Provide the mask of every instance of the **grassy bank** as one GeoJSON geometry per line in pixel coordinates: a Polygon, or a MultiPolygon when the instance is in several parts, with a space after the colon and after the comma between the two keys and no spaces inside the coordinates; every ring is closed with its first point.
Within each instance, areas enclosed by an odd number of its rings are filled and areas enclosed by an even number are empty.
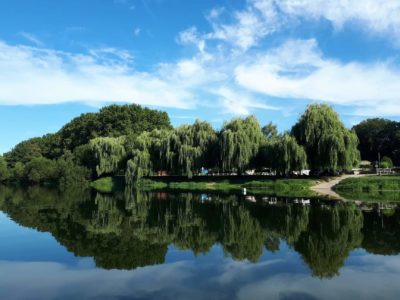
{"type": "Polygon", "coordinates": [[[361,192],[384,191],[400,191],[400,176],[364,176],[366,177],[352,178],[348,178],[342,181],[338,185],[334,186],[336,191],[346,191],[361,192]]]}
{"type": "Polygon", "coordinates": [[[348,178],[340,182],[334,189],[338,193],[343,197],[350,200],[377,201],[400,201],[400,176],[365,176],[367,177],[352,178],[348,178]]]}
{"type": "Polygon", "coordinates": [[[105,193],[110,193],[119,190],[123,189],[125,183],[124,182],[123,178],[117,177],[104,177],[93,181],[90,185],[90,186],[100,192],[105,193]]]}
{"type": "MultiPolygon", "coordinates": [[[[188,191],[211,190],[231,192],[241,191],[244,187],[250,192],[255,194],[260,193],[281,196],[311,196],[315,194],[310,189],[310,187],[316,184],[316,180],[310,179],[282,179],[246,180],[238,178],[234,178],[229,180],[191,181],[174,182],[172,181],[143,179],[137,183],[137,187],[143,190],[151,191],[152,190],[165,190],[188,191]]],[[[93,187],[103,192],[110,192],[115,190],[115,186],[111,184],[112,178],[104,178],[94,182],[93,187]]]]}

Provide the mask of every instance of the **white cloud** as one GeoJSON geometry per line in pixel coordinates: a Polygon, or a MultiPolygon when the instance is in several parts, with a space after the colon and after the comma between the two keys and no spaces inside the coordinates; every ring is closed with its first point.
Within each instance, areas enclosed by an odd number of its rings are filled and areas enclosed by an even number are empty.
{"type": "Polygon", "coordinates": [[[273,97],[305,99],[328,102],[343,105],[354,105],[356,109],[353,114],[366,115],[400,115],[400,69],[392,67],[389,62],[380,62],[364,64],[354,62],[344,63],[331,59],[324,58],[315,40],[292,40],[288,41],[278,48],[267,51],[266,53],[237,66],[235,73],[236,80],[241,86],[273,97]]]}
{"type": "Polygon", "coordinates": [[[268,105],[260,101],[255,100],[249,93],[241,92],[237,90],[233,90],[228,87],[221,87],[214,91],[214,94],[218,95],[224,109],[222,112],[235,115],[247,115],[251,114],[251,109],[279,110],[280,108],[268,105]]]}
{"type": "Polygon", "coordinates": [[[245,8],[232,13],[232,17],[230,21],[223,21],[222,16],[228,14],[224,9],[213,9],[208,15],[208,19],[214,30],[204,35],[205,39],[211,40],[215,39],[227,42],[244,51],[258,44],[260,40],[269,35],[288,27],[293,27],[298,25],[300,20],[312,20],[317,21],[321,19],[325,19],[331,23],[335,29],[340,30],[347,24],[355,25],[360,29],[369,33],[387,36],[391,39],[400,37],[400,1],[392,0],[386,0],[380,1],[370,0],[260,0],[247,0],[247,4],[245,8]]]}
{"type": "Polygon", "coordinates": [[[120,102],[126,102],[165,107],[188,108],[194,106],[192,93],[178,82],[172,82],[166,78],[162,78],[156,73],[137,72],[128,65],[132,57],[128,52],[112,48],[96,49],[85,55],[69,53],[23,46],[13,46],[0,41],[0,104],[12,105],[21,104],[48,104],[77,101],[83,101],[89,103],[120,102]]]}
{"type": "Polygon", "coordinates": [[[400,34],[400,1],[394,0],[381,0],[379,1],[373,0],[285,0],[273,1],[271,0],[250,0],[256,7],[262,10],[266,7],[269,10],[272,4],[279,10],[281,14],[289,16],[302,18],[315,19],[323,18],[330,21],[338,29],[342,28],[346,23],[351,22],[359,23],[360,27],[374,33],[393,34],[397,36],[400,34]]]}

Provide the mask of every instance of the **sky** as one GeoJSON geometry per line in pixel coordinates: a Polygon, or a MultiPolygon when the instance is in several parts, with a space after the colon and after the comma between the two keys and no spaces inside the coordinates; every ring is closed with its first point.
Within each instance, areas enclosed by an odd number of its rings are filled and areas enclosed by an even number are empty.
{"type": "Polygon", "coordinates": [[[67,122],[82,113],[98,111],[100,107],[114,103],[134,103],[168,112],[174,126],[191,123],[197,118],[211,122],[215,128],[220,128],[225,120],[255,114],[262,125],[272,121],[280,131],[289,130],[310,103],[329,103],[338,113],[348,128],[367,118],[378,117],[400,120],[400,0],[152,0],[0,0],[0,153],[4,153],[24,139],[57,131],[67,122]]]}

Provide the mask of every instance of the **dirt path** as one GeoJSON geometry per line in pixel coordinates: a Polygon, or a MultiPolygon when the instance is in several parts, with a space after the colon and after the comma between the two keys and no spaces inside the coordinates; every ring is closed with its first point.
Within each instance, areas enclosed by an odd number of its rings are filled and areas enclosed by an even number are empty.
{"type": "Polygon", "coordinates": [[[347,178],[352,178],[361,177],[365,175],[343,175],[338,177],[337,177],[329,181],[320,182],[320,183],[312,187],[311,186],[311,190],[321,195],[336,199],[345,200],[345,199],[338,194],[334,191],[333,192],[333,187],[343,180],[347,178]]]}

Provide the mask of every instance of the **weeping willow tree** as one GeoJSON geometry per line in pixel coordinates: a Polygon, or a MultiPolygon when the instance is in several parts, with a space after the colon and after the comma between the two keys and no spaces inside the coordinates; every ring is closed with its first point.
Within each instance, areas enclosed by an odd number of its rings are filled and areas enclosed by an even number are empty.
{"type": "Polygon", "coordinates": [[[257,120],[253,115],[244,119],[237,118],[225,124],[221,132],[219,142],[222,166],[223,170],[233,170],[235,169],[241,172],[250,165],[251,161],[255,158],[258,153],[260,145],[263,135],[259,124],[257,120]]]}
{"type": "Polygon", "coordinates": [[[277,137],[270,141],[268,141],[261,147],[261,151],[263,159],[263,164],[274,169],[279,173],[284,175],[288,175],[292,171],[300,171],[307,168],[307,156],[303,147],[299,145],[294,137],[286,133],[286,134],[277,137]]]}
{"type": "Polygon", "coordinates": [[[130,145],[131,149],[129,149],[130,153],[130,158],[127,163],[125,175],[126,184],[131,185],[135,181],[136,181],[144,176],[150,175],[152,171],[152,165],[150,153],[149,151],[151,146],[152,140],[149,132],[144,132],[131,141],[130,139],[130,145]]]}
{"type": "Polygon", "coordinates": [[[94,155],[96,162],[96,171],[98,176],[105,174],[114,173],[118,171],[121,167],[126,158],[126,153],[124,145],[125,141],[125,137],[119,137],[115,138],[109,137],[100,137],[91,140],[89,144],[92,151],[94,155]]]}
{"type": "Polygon", "coordinates": [[[357,148],[358,144],[358,139],[355,133],[345,128],[338,115],[330,106],[322,104],[310,105],[292,129],[292,133],[296,138],[299,144],[304,146],[307,154],[309,166],[314,170],[327,171],[348,170],[357,165],[360,155],[357,148]]]}
{"type": "Polygon", "coordinates": [[[193,125],[184,125],[179,127],[174,131],[177,138],[175,141],[176,164],[175,168],[178,173],[185,175],[191,178],[195,170],[198,170],[202,167],[211,166],[212,151],[217,140],[217,136],[211,125],[207,122],[202,122],[197,119],[193,125]]]}

